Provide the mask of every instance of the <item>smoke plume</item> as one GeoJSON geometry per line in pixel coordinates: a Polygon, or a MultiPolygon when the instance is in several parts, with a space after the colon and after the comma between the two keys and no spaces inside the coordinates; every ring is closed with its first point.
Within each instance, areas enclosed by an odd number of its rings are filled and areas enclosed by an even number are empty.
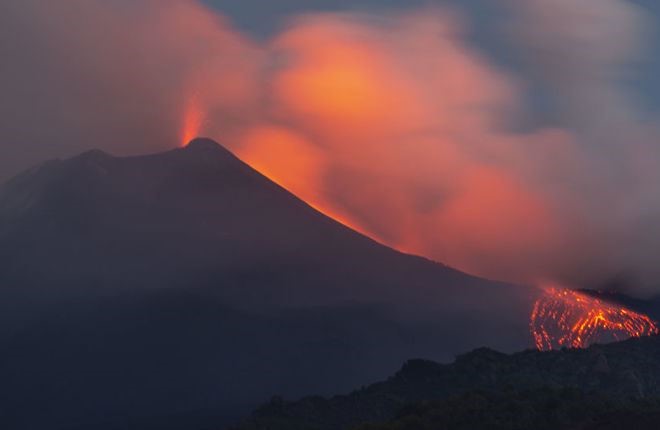
{"type": "Polygon", "coordinates": [[[267,41],[256,41],[234,29],[224,17],[194,1],[68,0],[64,2],[9,1],[0,6],[0,52],[6,62],[0,82],[1,171],[5,177],[38,160],[96,147],[120,154],[142,153],[179,145],[199,133],[217,139],[253,166],[322,211],[388,245],[425,256],[475,274],[519,282],[555,281],[573,286],[594,286],[617,277],[633,278],[640,291],[650,291],[659,270],[654,260],[660,241],[655,221],[660,210],[656,187],[660,160],[657,124],[646,117],[626,85],[632,65],[642,54],[647,21],[635,6],[622,0],[500,0],[508,21],[502,23],[502,34],[522,59],[525,67],[504,70],[469,42],[469,21],[454,10],[436,8],[399,12],[313,13],[291,17],[281,31],[267,41]],[[531,87],[541,88],[553,108],[553,121],[536,121],[535,128],[519,126],[526,112],[531,87]]]}

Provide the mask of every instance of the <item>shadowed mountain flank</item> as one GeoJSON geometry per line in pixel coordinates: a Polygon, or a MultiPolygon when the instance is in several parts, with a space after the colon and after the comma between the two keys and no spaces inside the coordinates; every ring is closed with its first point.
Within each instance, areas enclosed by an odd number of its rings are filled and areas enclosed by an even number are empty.
{"type": "Polygon", "coordinates": [[[138,417],[210,410],[228,422],[274,394],[299,396],[312,392],[331,394],[382,378],[409,356],[446,360],[458,352],[482,345],[511,350],[528,346],[527,319],[534,292],[525,288],[476,278],[431,261],[392,250],[328,218],[246,165],[223,147],[208,139],[196,139],[185,147],[163,153],[134,157],[117,157],[95,150],[70,159],[48,162],[14,178],[0,189],[0,339],[6,354],[0,359],[1,397],[0,421],[15,429],[40,427],[46,421],[52,429],[100,422],[102,417],[138,417]]]}

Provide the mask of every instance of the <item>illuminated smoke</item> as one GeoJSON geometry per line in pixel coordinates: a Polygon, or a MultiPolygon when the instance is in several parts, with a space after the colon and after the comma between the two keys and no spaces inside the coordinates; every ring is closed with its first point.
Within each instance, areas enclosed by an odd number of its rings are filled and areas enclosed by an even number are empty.
{"type": "Polygon", "coordinates": [[[198,97],[194,96],[190,96],[188,101],[185,104],[183,119],[181,129],[181,146],[184,146],[195,138],[200,136],[205,117],[205,113],[199,105],[198,97]]]}
{"type": "Polygon", "coordinates": [[[659,200],[655,197],[660,174],[657,126],[642,121],[643,116],[619,79],[641,49],[640,34],[646,26],[636,5],[620,0],[509,0],[516,21],[506,26],[511,41],[524,55],[528,70],[503,70],[468,42],[469,22],[454,11],[436,8],[404,12],[318,13],[291,17],[279,33],[260,43],[235,30],[223,17],[195,1],[173,0],[43,2],[28,0],[6,4],[0,18],[0,40],[22,40],[24,52],[17,52],[15,43],[0,44],[2,58],[11,58],[0,80],[0,127],[3,145],[13,145],[0,161],[6,169],[81,151],[91,145],[125,155],[182,145],[197,133],[217,139],[258,170],[330,216],[390,246],[425,256],[478,275],[533,284],[540,279],[553,279],[569,285],[591,285],[622,274],[636,275],[644,288],[660,275],[657,263],[659,200]],[[556,121],[549,125],[520,128],[527,105],[528,79],[557,97],[556,121]]]}
{"type": "Polygon", "coordinates": [[[601,343],[611,341],[623,340],[632,337],[638,337],[659,334],[658,325],[647,316],[628,309],[622,306],[606,302],[594,297],[572,290],[551,287],[544,290],[544,294],[535,302],[530,321],[530,328],[536,348],[540,350],[550,350],[564,347],[573,348],[583,348],[597,342],[601,343]]]}

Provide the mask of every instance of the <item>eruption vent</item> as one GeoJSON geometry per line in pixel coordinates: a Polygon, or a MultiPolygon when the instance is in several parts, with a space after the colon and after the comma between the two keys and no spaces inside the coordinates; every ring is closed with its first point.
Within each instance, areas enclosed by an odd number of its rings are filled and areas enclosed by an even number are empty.
{"type": "Polygon", "coordinates": [[[659,330],[655,322],[645,315],[630,310],[622,306],[606,302],[576,291],[557,288],[548,288],[536,302],[531,315],[530,328],[537,350],[550,350],[564,347],[575,348],[584,348],[595,342],[605,342],[658,334],[659,330]]]}

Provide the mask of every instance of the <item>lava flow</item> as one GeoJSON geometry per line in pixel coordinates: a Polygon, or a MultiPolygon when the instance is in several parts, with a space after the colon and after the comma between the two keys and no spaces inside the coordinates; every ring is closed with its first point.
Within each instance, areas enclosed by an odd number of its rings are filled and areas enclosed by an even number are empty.
{"type": "Polygon", "coordinates": [[[647,316],[613,303],[605,302],[597,298],[572,290],[557,288],[546,288],[543,296],[536,301],[531,315],[530,328],[537,350],[550,350],[564,347],[573,348],[584,348],[595,342],[604,342],[621,340],[633,337],[641,337],[660,333],[657,324],[647,316]]]}

